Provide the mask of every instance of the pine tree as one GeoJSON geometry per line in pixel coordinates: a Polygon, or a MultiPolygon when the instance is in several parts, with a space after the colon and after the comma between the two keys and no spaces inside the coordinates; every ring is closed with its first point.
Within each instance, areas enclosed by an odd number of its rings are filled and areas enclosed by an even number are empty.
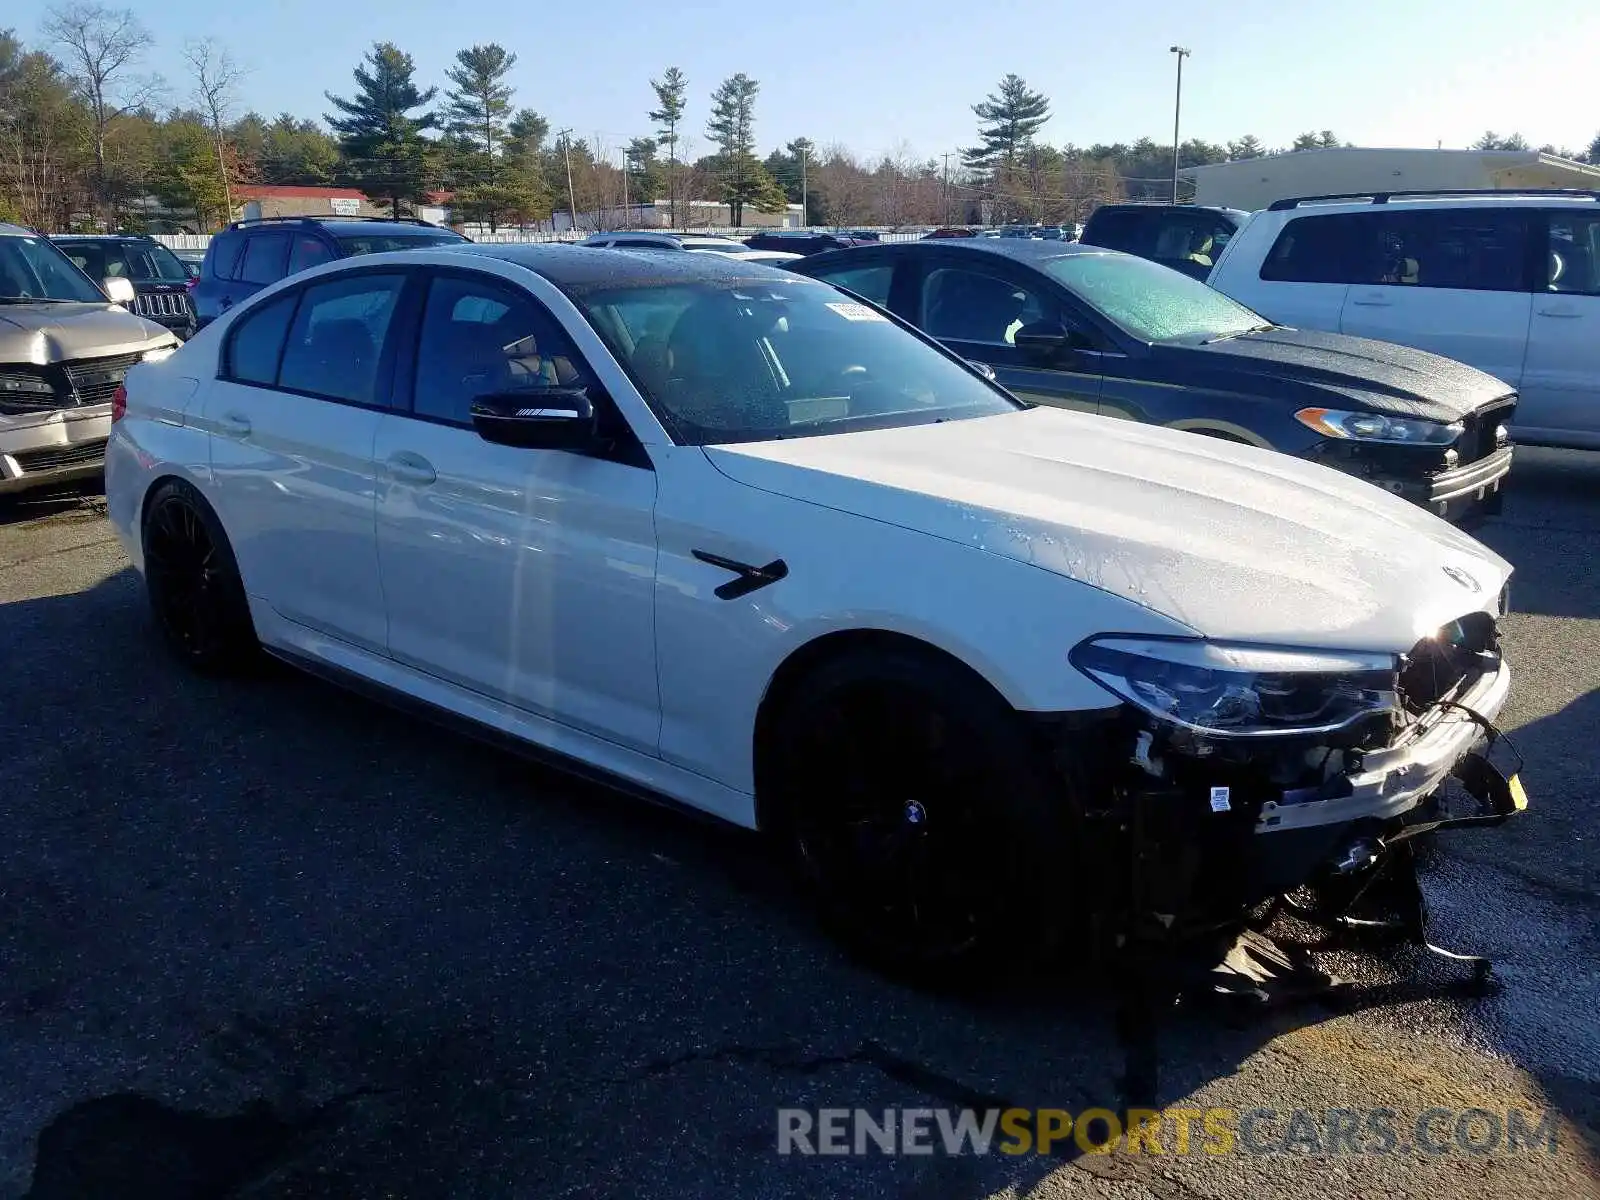
{"type": "Polygon", "coordinates": [[[656,124],[660,142],[667,146],[666,184],[669,195],[670,222],[675,228],[678,224],[678,167],[677,158],[680,126],[686,106],[687,77],[676,66],[668,68],[660,80],[651,80],[650,85],[657,98],[658,107],[646,115],[656,124]]]}
{"type": "Polygon", "coordinates": [[[718,164],[720,197],[729,206],[732,225],[741,226],[745,204],[753,204],[762,196],[763,182],[755,176],[757,169],[766,174],[754,157],[753,106],[759,87],[758,82],[741,72],[724,81],[712,95],[712,116],[707,128],[708,134],[719,147],[718,164]]]}
{"type": "Polygon", "coordinates": [[[403,204],[422,202],[431,180],[433,145],[423,134],[437,126],[437,117],[430,112],[411,115],[434,100],[437,88],[420,91],[414,83],[415,66],[411,56],[387,42],[376,43],[353,73],[358,88],[355,97],[347,100],[325,92],[326,97],[340,115],[324,118],[337,136],[354,180],[371,199],[388,201],[394,216],[400,217],[403,204]]]}
{"type": "Polygon", "coordinates": [[[1600,134],[1597,134],[1595,138],[1590,144],[1586,153],[1586,159],[1591,164],[1600,165],[1600,134]]]}
{"type": "Polygon", "coordinates": [[[1264,156],[1266,151],[1260,140],[1251,134],[1246,134],[1241,139],[1228,143],[1228,155],[1230,160],[1239,160],[1255,158],[1264,156]]]}
{"type": "Polygon", "coordinates": [[[446,131],[469,142],[486,158],[492,182],[494,161],[502,150],[507,136],[507,124],[512,112],[511,102],[513,90],[505,79],[517,61],[517,56],[498,44],[491,43],[457,51],[456,64],[445,72],[453,88],[447,92],[441,113],[446,131]]]}
{"type": "Polygon", "coordinates": [[[1030,90],[1023,79],[1015,74],[1007,74],[1000,82],[998,92],[988,95],[984,102],[972,106],[972,111],[980,120],[979,135],[980,145],[962,151],[963,161],[970,169],[988,170],[998,166],[1012,167],[1019,155],[1049,119],[1050,103],[1043,94],[1030,90]]]}

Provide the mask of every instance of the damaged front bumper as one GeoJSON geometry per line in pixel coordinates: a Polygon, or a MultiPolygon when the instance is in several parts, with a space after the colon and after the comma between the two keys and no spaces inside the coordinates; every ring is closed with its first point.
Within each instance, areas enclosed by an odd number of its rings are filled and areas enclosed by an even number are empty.
{"type": "Polygon", "coordinates": [[[1071,746],[1080,791],[1093,798],[1084,819],[1088,869],[1099,909],[1113,919],[1151,919],[1166,927],[1225,923],[1256,903],[1335,875],[1358,874],[1379,864],[1391,840],[1460,825],[1499,822],[1526,803],[1514,773],[1492,763],[1488,748],[1500,738],[1493,725],[1509,694],[1510,669],[1497,652],[1477,655],[1477,668],[1407,724],[1388,745],[1366,748],[1291,741],[1276,747],[1230,747],[1221,740],[1173,731],[1128,706],[1105,712],[1095,736],[1057,739],[1071,746]],[[1453,777],[1462,783],[1469,805],[1446,786],[1453,777]],[[1081,748],[1097,747],[1086,766],[1081,748]]]}

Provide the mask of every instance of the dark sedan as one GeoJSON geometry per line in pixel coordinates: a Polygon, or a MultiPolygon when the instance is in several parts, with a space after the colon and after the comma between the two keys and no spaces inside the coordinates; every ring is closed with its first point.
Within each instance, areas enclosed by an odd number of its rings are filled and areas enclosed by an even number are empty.
{"type": "Polygon", "coordinates": [[[1146,422],[1283,451],[1350,472],[1457,521],[1498,511],[1513,452],[1507,431],[1518,396],[1502,381],[1458,362],[1391,343],[1281,327],[1195,280],[1142,258],[1074,244],[1023,239],[950,239],[857,248],[818,254],[791,266],[799,273],[832,283],[900,316],[972,361],[988,364],[1005,387],[1027,401],[1146,422]]]}

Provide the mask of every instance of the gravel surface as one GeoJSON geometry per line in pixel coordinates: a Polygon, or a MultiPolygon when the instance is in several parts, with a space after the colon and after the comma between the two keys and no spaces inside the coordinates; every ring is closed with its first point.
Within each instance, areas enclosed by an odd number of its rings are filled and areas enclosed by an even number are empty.
{"type": "Polygon", "coordinates": [[[1437,942],[1493,954],[1504,990],[1485,1000],[1390,984],[1400,977],[1443,985],[1447,969],[1341,958],[1333,965],[1376,987],[1364,1000],[1225,1021],[1197,1014],[1176,1019],[1163,1042],[1163,1102],[1273,1112],[1257,1138],[1282,1143],[1295,1110],[1394,1108],[1407,1146],[1414,1116],[1432,1107],[1551,1114],[1557,1148],[1469,1155],[1438,1125],[1448,1153],[1332,1154],[1326,1136],[1291,1153],[800,1157],[775,1152],[779,1107],[1082,1107],[1114,1103],[1120,1061],[1102,1002],[1049,980],[977,1001],[917,993],[854,966],[817,932],[753,839],[581,784],[280,669],[248,683],[190,678],[159,649],[134,578],[93,496],[36,498],[0,507],[0,657],[7,691],[0,770],[6,831],[0,853],[0,1196],[69,1197],[1106,1197],[1116,1200],[1258,1197],[1600,1197],[1600,670],[1599,455],[1523,450],[1505,515],[1481,535],[1518,565],[1506,635],[1518,681],[1506,721],[1526,759],[1531,813],[1496,833],[1451,835],[1427,868],[1437,942]]]}

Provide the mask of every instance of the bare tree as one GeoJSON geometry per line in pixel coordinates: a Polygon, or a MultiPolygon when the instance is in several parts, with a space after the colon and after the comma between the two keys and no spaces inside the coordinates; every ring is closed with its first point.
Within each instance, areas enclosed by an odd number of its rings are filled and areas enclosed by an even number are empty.
{"type": "Polygon", "coordinates": [[[94,165],[94,199],[109,224],[112,215],[106,165],[106,141],[108,128],[118,117],[149,102],[162,88],[159,78],[133,76],[128,71],[137,66],[154,39],[131,9],[109,9],[87,0],[76,0],[51,11],[44,25],[45,33],[65,50],[68,71],[90,112],[94,165]]]}
{"type": "Polygon", "coordinates": [[[245,72],[232,58],[228,50],[212,38],[186,42],[183,55],[194,79],[193,100],[210,122],[228,219],[232,220],[233,206],[229,165],[225,150],[225,130],[237,101],[237,87],[245,72]]]}

